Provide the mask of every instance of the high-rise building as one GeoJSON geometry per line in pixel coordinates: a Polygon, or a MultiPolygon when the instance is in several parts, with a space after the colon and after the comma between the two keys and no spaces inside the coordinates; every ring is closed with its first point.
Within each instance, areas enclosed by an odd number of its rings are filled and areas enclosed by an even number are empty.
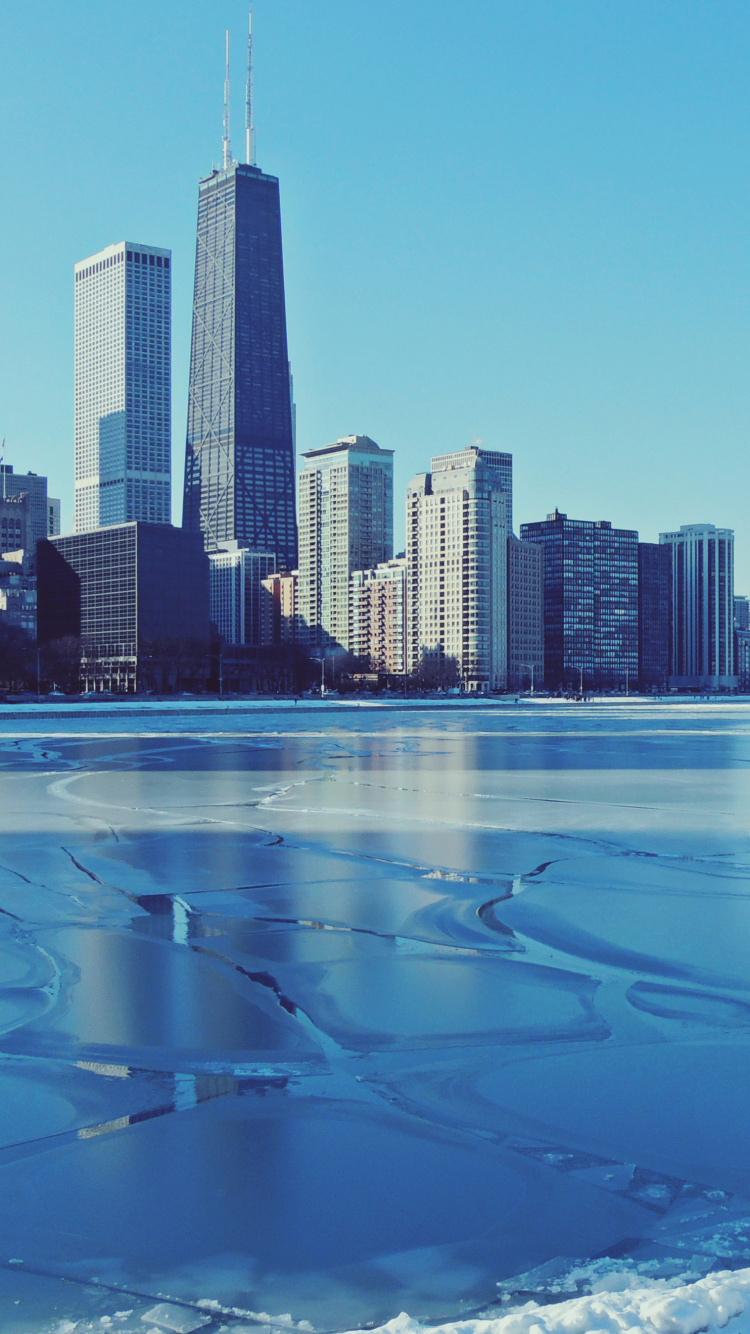
{"type": "Polygon", "coordinates": [[[671,583],[671,603],[670,686],[689,689],[734,689],[737,684],[734,661],[734,532],[710,524],[682,525],[679,531],[660,534],[659,543],[671,548],[672,558],[671,583]]]}
{"type": "Polygon", "coordinates": [[[735,634],[735,669],[737,677],[739,690],[743,693],[750,691],[750,629],[736,629],[735,634]]]}
{"type": "Polygon", "coordinates": [[[507,551],[508,557],[508,688],[512,690],[541,689],[544,684],[544,550],[541,545],[509,535],[507,551]]]}
{"type": "Polygon", "coordinates": [[[404,675],[406,668],[406,558],[400,557],[366,570],[356,571],[351,574],[349,647],[352,653],[367,664],[370,671],[391,675],[404,675]]]}
{"type": "Polygon", "coordinates": [[[736,629],[741,630],[750,630],[750,600],[747,596],[735,594],[733,599],[734,613],[734,624],[736,629]]]}
{"type": "Polygon", "coordinates": [[[36,638],[37,603],[36,554],[19,549],[2,554],[0,561],[0,623],[6,626],[15,626],[23,630],[32,638],[36,638]]]}
{"type": "Polygon", "coordinates": [[[367,436],[352,435],[305,454],[305,467],[300,476],[299,611],[307,627],[308,644],[314,653],[349,648],[349,606],[350,578],[353,571],[371,568],[393,557],[393,451],[381,448],[367,436]]]}
{"type": "Polygon", "coordinates": [[[75,532],[138,520],[168,524],[171,520],[171,263],[169,250],[121,241],[75,265],[75,532]]]}
{"type": "Polygon", "coordinates": [[[78,534],[47,539],[38,545],[38,635],[42,644],[69,637],[80,638],[82,645],[82,676],[85,689],[130,693],[141,687],[147,675],[157,689],[175,688],[188,671],[195,681],[204,680],[208,671],[209,623],[209,568],[200,537],[169,525],[132,522],[78,534]]]}
{"type": "Polygon", "coordinates": [[[27,548],[27,529],[29,525],[29,495],[22,494],[0,498],[0,554],[7,552],[13,552],[27,548]]]}
{"type": "Polygon", "coordinates": [[[224,644],[258,646],[264,641],[261,621],[262,581],[276,570],[276,559],[273,554],[253,552],[228,542],[225,547],[209,553],[211,620],[224,644]]]}
{"type": "Polygon", "coordinates": [[[227,38],[223,164],[200,181],[187,430],[183,528],[203,534],[208,552],[229,541],[237,541],[258,552],[275,552],[281,565],[290,568],[296,564],[294,417],[286,328],[279,181],[254,165],[249,66],[245,164],[232,159],[229,132],[229,67],[227,38]]]}
{"type": "Polygon", "coordinates": [[[52,536],[59,535],[61,530],[61,503],[59,499],[48,497],[47,506],[48,525],[46,536],[52,536]]]}
{"type": "Polygon", "coordinates": [[[261,642],[268,646],[296,643],[301,643],[306,638],[299,611],[299,572],[295,570],[276,572],[261,580],[261,642]]]}
{"type": "Polygon", "coordinates": [[[27,497],[26,508],[27,518],[25,539],[28,550],[33,553],[37,542],[47,536],[48,520],[48,505],[47,478],[30,472],[24,474],[14,473],[12,465],[1,464],[0,469],[0,498],[9,499],[23,496],[27,497]]]}
{"type": "Polygon", "coordinates": [[[614,529],[609,521],[575,521],[556,510],[543,521],[521,525],[520,539],[541,543],[544,548],[545,683],[549,689],[627,688],[636,682],[638,674],[638,533],[632,530],[614,529]]]}
{"type": "Polygon", "coordinates": [[[432,472],[414,477],[407,491],[406,536],[407,580],[407,668],[410,673],[441,684],[460,683],[469,690],[501,690],[507,686],[507,540],[511,530],[512,496],[512,455],[472,447],[432,459],[432,472]]]}
{"type": "Polygon", "coordinates": [[[671,552],[668,547],[660,544],[638,542],[638,681],[641,690],[665,689],[667,685],[669,673],[671,591],[671,552]]]}

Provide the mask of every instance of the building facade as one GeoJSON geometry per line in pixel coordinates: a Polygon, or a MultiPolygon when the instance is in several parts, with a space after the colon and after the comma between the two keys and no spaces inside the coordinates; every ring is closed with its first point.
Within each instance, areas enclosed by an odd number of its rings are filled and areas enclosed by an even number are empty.
{"type": "Polygon", "coordinates": [[[300,615],[307,628],[307,643],[312,654],[349,650],[349,583],[353,571],[371,568],[393,557],[393,450],[382,449],[367,436],[352,435],[320,449],[308,451],[299,481],[300,528],[299,555],[299,591],[300,615]]]}
{"type": "Polygon", "coordinates": [[[669,547],[660,544],[638,542],[638,687],[644,691],[667,689],[669,674],[672,572],[671,553],[669,547]]]}
{"type": "Polygon", "coordinates": [[[25,493],[0,499],[0,554],[20,550],[27,549],[27,530],[29,526],[28,505],[29,498],[25,493]]]}
{"type": "Polygon", "coordinates": [[[0,619],[4,625],[12,625],[23,630],[32,638],[36,638],[37,628],[37,600],[36,555],[18,549],[4,554],[0,560],[0,619]]]}
{"type": "Polygon", "coordinates": [[[407,671],[431,684],[460,685],[471,691],[501,690],[507,688],[507,540],[511,531],[512,455],[472,447],[432,459],[432,472],[414,477],[407,490],[406,539],[407,579],[407,671]]]}
{"type": "Polygon", "coordinates": [[[520,539],[543,544],[544,552],[545,683],[548,689],[627,689],[636,682],[638,674],[638,533],[632,530],[614,529],[608,521],[576,521],[555,510],[545,521],[521,525],[520,539]]]}
{"type": "Polygon", "coordinates": [[[349,647],[352,653],[366,664],[368,670],[391,676],[403,676],[406,671],[406,593],[407,571],[406,558],[402,557],[378,565],[368,570],[355,571],[351,574],[349,647]]]}
{"type": "Polygon", "coordinates": [[[544,550],[541,545],[509,536],[507,546],[508,572],[508,688],[515,691],[541,689],[544,684],[544,550]]]}
{"type": "Polygon", "coordinates": [[[254,166],[234,162],[200,180],[187,429],[183,526],[188,531],[203,534],[207,551],[234,540],[256,551],[276,552],[280,563],[290,569],[296,564],[294,429],[286,328],[279,181],[254,166]]]}
{"type": "Polygon", "coordinates": [[[52,536],[59,535],[61,531],[61,503],[59,499],[52,498],[48,498],[47,505],[47,529],[46,536],[52,536]]]}
{"type": "Polygon", "coordinates": [[[276,570],[276,558],[274,554],[253,552],[233,544],[226,544],[226,547],[209,553],[211,620],[223,644],[258,646],[263,642],[261,610],[262,596],[262,581],[276,570]]]}
{"type": "MultiPolygon", "coordinates": [[[[37,542],[48,536],[48,518],[49,506],[55,504],[59,507],[59,501],[50,501],[47,494],[48,481],[46,477],[31,472],[24,474],[14,473],[12,465],[0,464],[0,495],[4,501],[26,496],[26,537],[25,544],[30,552],[34,551],[37,542]]],[[[11,518],[10,511],[7,517],[11,518]]],[[[8,546],[7,550],[14,549],[8,546]]]]}
{"type": "Polygon", "coordinates": [[[295,570],[272,573],[261,581],[261,643],[268,646],[296,643],[302,643],[305,639],[304,628],[302,624],[299,609],[299,572],[295,570]]]}
{"type": "Polygon", "coordinates": [[[170,251],[122,241],[75,265],[75,533],[136,520],[169,524],[171,520],[171,262],[170,251]]]}
{"type": "Polygon", "coordinates": [[[670,685],[679,689],[732,689],[738,686],[734,662],[734,532],[707,524],[682,526],[679,531],[660,534],[660,543],[671,550],[671,590],[670,685]]]}
{"type": "Polygon", "coordinates": [[[733,601],[734,615],[734,624],[736,629],[746,630],[750,630],[750,600],[747,596],[735,594],[733,601]]]}
{"type": "Polygon", "coordinates": [[[81,639],[83,689],[131,693],[148,681],[156,689],[174,688],[188,676],[196,683],[206,678],[209,641],[209,568],[200,537],[168,525],[131,522],[69,536],[57,536],[38,545],[38,636],[42,645],[69,637],[81,639]]]}
{"type": "Polygon", "coordinates": [[[750,693],[750,628],[746,629],[737,629],[735,633],[735,667],[740,693],[750,693]]]}

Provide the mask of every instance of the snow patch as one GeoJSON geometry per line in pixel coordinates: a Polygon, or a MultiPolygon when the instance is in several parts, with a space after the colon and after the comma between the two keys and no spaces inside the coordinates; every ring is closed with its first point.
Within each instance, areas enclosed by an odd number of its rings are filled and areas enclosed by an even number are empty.
{"type": "Polygon", "coordinates": [[[731,1334],[750,1334],[750,1319],[738,1321],[750,1302],[750,1267],[736,1271],[719,1271],[692,1283],[676,1286],[676,1280],[656,1279],[644,1282],[643,1276],[633,1272],[609,1276],[599,1291],[550,1305],[540,1305],[530,1302],[501,1316],[458,1321],[426,1328],[403,1312],[372,1334],[421,1334],[429,1328],[429,1334],[689,1334],[724,1329],[732,1322],[731,1334]]]}

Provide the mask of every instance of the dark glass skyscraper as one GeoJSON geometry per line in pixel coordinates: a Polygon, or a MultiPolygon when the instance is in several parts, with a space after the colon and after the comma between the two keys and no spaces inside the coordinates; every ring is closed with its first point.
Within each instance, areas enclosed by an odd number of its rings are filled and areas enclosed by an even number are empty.
{"type": "Polygon", "coordinates": [[[187,436],[183,528],[202,532],[208,552],[231,540],[257,551],[275,554],[280,566],[296,564],[295,473],[293,425],[286,329],[279,182],[256,167],[233,162],[200,181],[187,436]]]}
{"type": "Polygon", "coordinates": [[[521,525],[520,539],[540,543],[544,549],[545,682],[550,689],[577,687],[616,688],[635,684],[638,673],[638,533],[632,530],[614,529],[608,521],[575,521],[556,510],[545,521],[521,525]]]}
{"type": "Polygon", "coordinates": [[[642,690],[666,688],[670,669],[669,659],[670,647],[672,560],[671,547],[659,544],[638,542],[638,564],[639,578],[638,591],[639,613],[638,648],[639,656],[639,683],[642,690]]]}

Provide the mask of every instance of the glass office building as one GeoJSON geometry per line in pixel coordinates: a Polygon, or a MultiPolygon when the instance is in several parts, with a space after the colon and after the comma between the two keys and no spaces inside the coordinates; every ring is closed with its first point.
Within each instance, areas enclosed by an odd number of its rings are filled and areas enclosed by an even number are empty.
{"type": "Polygon", "coordinates": [[[292,402],[286,331],[279,182],[252,165],[233,163],[200,181],[187,432],[183,528],[203,533],[207,551],[236,540],[256,552],[275,552],[281,566],[296,565],[295,476],[292,402]]]}
{"type": "Polygon", "coordinates": [[[171,520],[171,270],[169,251],[122,241],[75,265],[75,532],[136,520],[169,524],[171,520]]]}
{"type": "Polygon", "coordinates": [[[638,543],[639,592],[639,685],[642,690],[664,689],[668,686],[669,668],[672,564],[670,547],[654,543],[642,543],[638,543]]]}
{"type": "Polygon", "coordinates": [[[520,538],[542,544],[544,549],[545,681],[548,689],[617,689],[635,685],[638,675],[638,532],[616,529],[607,521],[575,521],[556,510],[544,521],[521,525],[520,538]]]}
{"type": "Polygon", "coordinates": [[[684,525],[677,531],[660,534],[659,543],[671,550],[671,601],[670,686],[686,689],[734,689],[737,685],[734,658],[734,532],[707,524],[684,525]]]}
{"type": "Polygon", "coordinates": [[[209,553],[211,620],[223,644],[257,646],[263,642],[263,635],[261,610],[263,598],[262,581],[276,572],[276,559],[274,554],[253,552],[227,543],[227,548],[209,553]]]}
{"type": "Polygon", "coordinates": [[[130,693],[138,689],[144,660],[163,659],[180,662],[193,658],[202,659],[209,647],[209,565],[200,538],[168,525],[133,522],[73,535],[57,536],[38,545],[38,635],[42,644],[72,636],[82,641],[82,680],[85,689],[130,693]]]}

